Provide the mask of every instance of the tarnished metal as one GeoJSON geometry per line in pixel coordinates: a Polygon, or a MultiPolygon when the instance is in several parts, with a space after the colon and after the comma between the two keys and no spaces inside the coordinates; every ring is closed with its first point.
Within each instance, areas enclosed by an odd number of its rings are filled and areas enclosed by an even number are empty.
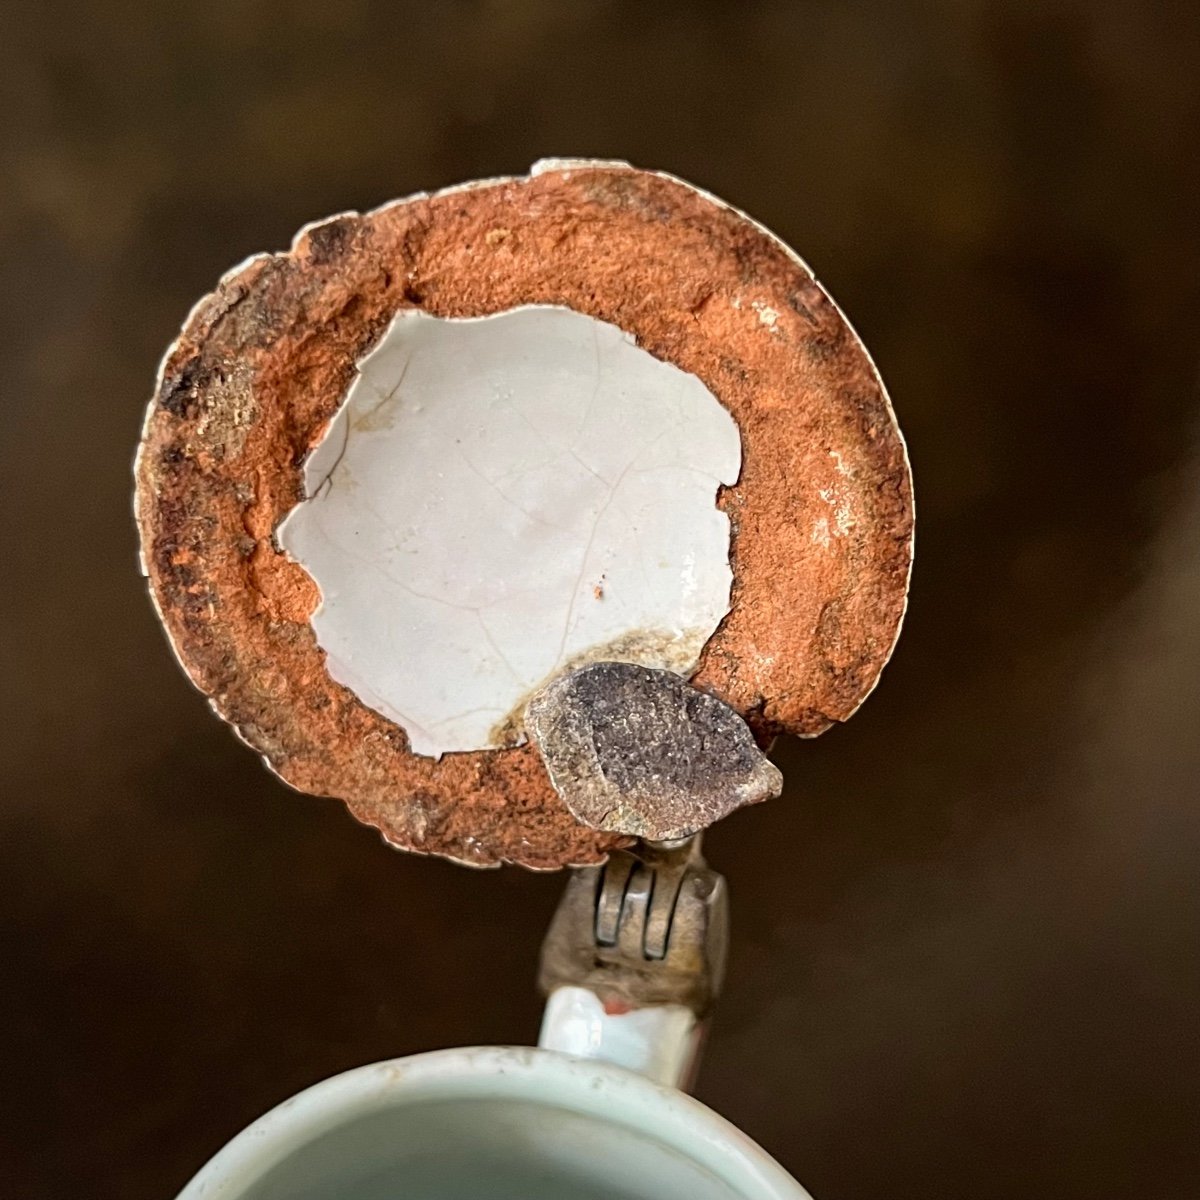
{"type": "Polygon", "coordinates": [[[594,829],[661,841],[689,837],[740,807],[779,795],[782,785],[781,773],[763,754],[741,716],[719,699],[696,689],[674,672],[618,662],[596,662],[559,676],[532,698],[526,710],[526,729],[541,753],[554,787],[578,821],[594,829]]]}
{"type": "Polygon", "coordinates": [[[698,837],[670,844],[643,843],[631,850],[615,853],[605,866],[574,871],[543,943],[539,984],[545,995],[564,985],[590,989],[615,1010],[681,1003],[701,1017],[708,1012],[719,993],[723,977],[728,935],[728,900],[724,878],[704,863],[698,837]]]}

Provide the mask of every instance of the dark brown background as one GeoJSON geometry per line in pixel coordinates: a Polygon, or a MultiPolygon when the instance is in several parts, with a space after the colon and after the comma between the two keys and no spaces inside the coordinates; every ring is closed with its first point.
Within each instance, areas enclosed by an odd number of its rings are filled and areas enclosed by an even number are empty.
{"type": "Polygon", "coordinates": [[[1200,456],[1196,443],[1200,310],[1200,20],[1196,5],[1101,0],[934,4],[438,3],[8,0],[0,46],[0,393],[3,397],[3,979],[0,1191],[15,1197],[167,1197],[239,1126],[296,1089],[349,1065],[448,1044],[529,1041],[539,1020],[533,961],[562,880],[510,871],[480,874],[391,852],[333,803],[288,794],[209,714],[173,664],[135,571],[128,468],[157,360],[193,300],[247,253],[282,246],[305,220],[462,179],[522,170],[543,154],[618,156],[677,172],[742,206],[797,246],[851,316],[879,361],[911,444],[918,487],[918,560],[910,618],[897,658],[859,718],[816,742],[780,746],[789,794],[726,822],[708,843],[735,896],[732,972],[698,1092],[764,1143],[822,1199],[1194,1197],[1200,1168],[1200,884],[1200,456]]]}

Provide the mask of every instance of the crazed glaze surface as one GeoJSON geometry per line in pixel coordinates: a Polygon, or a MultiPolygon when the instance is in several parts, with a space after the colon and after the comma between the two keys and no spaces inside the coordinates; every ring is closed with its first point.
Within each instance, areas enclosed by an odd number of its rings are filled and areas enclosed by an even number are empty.
{"type": "Polygon", "coordinates": [[[358,368],[346,399],[304,466],[305,494],[278,529],[277,542],[314,578],[323,597],[311,620],[331,677],[406,731],[413,752],[424,755],[499,748],[523,741],[523,703],[541,684],[567,668],[603,657],[692,674],[706,641],[729,610],[729,518],[716,507],[717,489],[736,481],[741,455],[737,425],[701,381],[646,353],[618,328],[560,307],[531,306],[475,320],[444,320],[413,309],[401,311],[358,368]]]}
{"type": "Polygon", "coordinates": [[[694,682],[734,706],[762,736],[782,731],[811,736],[854,714],[890,655],[904,610],[912,548],[912,488],[903,443],[875,368],[845,319],[797,257],[750,219],[676,179],[615,164],[568,164],[528,178],[496,181],[399,202],[364,216],[342,216],[303,231],[289,253],[256,258],[230,274],[195,310],[165,360],[139,455],[137,509],[146,568],[161,615],[184,667],[217,708],[289,783],[305,791],[338,796],[394,844],[484,866],[506,860],[542,868],[597,861],[626,840],[577,825],[554,791],[532,747],[448,755],[439,762],[411,754],[403,731],[331,679],[309,620],[320,598],[314,583],[272,540],[279,522],[302,497],[302,464],[341,402],[360,360],[402,308],[451,317],[483,316],[526,304],[557,304],[617,325],[650,353],[699,378],[732,414],[743,438],[742,475],[718,499],[733,528],[731,611],[706,644],[694,682]]]}

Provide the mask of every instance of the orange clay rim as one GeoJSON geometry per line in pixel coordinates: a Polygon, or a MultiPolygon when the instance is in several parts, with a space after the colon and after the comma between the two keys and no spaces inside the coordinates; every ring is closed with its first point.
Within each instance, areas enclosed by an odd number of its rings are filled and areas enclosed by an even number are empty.
{"type": "Polygon", "coordinates": [[[232,271],[194,309],[163,362],[139,449],[135,508],[152,596],[181,664],[214,707],[286,782],[305,792],[337,796],[393,845],[483,867],[509,861],[540,870],[597,862],[629,839],[590,830],[570,817],[531,746],[447,755],[439,761],[411,754],[404,732],[330,679],[308,620],[320,597],[309,575],[279,552],[272,535],[302,495],[301,465],[346,394],[355,366],[400,309],[414,306],[438,316],[481,316],[530,303],[560,304],[622,327],[649,352],[697,375],[735,416],[743,438],[742,474],[717,500],[731,520],[733,583],[730,612],[707,644],[693,682],[737,708],[764,741],[781,731],[810,737],[851,716],[873,688],[894,647],[904,613],[912,556],[912,488],[906,450],[878,372],[848,322],[799,257],[747,216],[674,177],[614,163],[557,161],[538,165],[529,177],[486,181],[394,202],[365,215],[343,214],[303,228],[287,253],[256,256],[232,271]]]}

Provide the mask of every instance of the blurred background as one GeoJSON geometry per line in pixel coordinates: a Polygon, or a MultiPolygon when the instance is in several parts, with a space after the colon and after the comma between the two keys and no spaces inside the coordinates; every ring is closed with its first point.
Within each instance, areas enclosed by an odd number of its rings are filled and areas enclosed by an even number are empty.
{"type": "Polygon", "coordinates": [[[213,718],[174,664],[137,575],[129,467],[159,358],[193,302],[248,253],[281,247],[309,219],[474,177],[521,172],[541,155],[620,157],[680,174],[754,214],[800,251],[853,320],[881,366],[911,447],[918,493],[918,551],[909,621],[894,662],[858,718],[816,741],[778,745],[790,789],[781,800],[735,816],[708,836],[709,859],[729,877],[735,907],[731,972],[697,1091],[774,1153],[819,1199],[1193,1197],[1200,1165],[1200,442],[1200,12],[1194,4],[1103,0],[951,3],[393,2],[358,0],[7,0],[0,49],[0,483],[7,498],[2,595],[0,1177],[12,1197],[168,1197],[240,1126],[307,1083],[365,1061],[458,1043],[527,1042],[536,1035],[535,954],[564,879],[509,870],[480,873],[391,851],[333,802],[290,794],[213,718]]]}

